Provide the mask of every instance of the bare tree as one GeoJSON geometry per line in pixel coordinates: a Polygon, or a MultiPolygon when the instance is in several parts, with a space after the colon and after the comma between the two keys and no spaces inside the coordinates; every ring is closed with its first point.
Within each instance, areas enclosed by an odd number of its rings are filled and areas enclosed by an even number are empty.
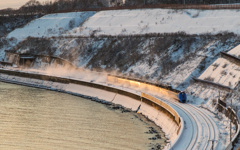
{"type": "Polygon", "coordinates": [[[32,16],[32,14],[41,12],[41,6],[42,6],[40,2],[36,0],[31,0],[29,1],[24,5],[20,8],[20,11],[23,13],[28,13],[26,14],[30,13],[32,16]]]}

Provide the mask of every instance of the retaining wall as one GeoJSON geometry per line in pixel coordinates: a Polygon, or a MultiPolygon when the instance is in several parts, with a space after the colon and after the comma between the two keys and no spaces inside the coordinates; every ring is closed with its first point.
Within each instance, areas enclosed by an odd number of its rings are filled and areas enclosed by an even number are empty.
{"type": "MultiPolygon", "coordinates": [[[[146,116],[153,121],[158,125],[162,127],[164,132],[170,136],[171,143],[175,143],[181,133],[180,131],[184,127],[181,119],[177,112],[167,104],[152,96],[145,93],[135,93],[112,87],[95,83],[66,78],[53,76],[30,73],[8,70],[4,70],[0,69],[0,77],[1,81],[6,82],[25,85],[25,86],[29,86],[59,91],[82,96],[84,95],[90,97],[94,97],[98,100],[103,100],[117,104],[119,104],[123,106],[131,109],[135,111],[140,107],[139,112],[146,116]],[[150,109],[154,107],[156,109],[150,109]]],[[[147,85],[143,85],[150,89],[158,91],[160,89],[154,89],[157,87],[148,87],[147,85]]],[[[138,86],[138,83],[131,82],[131,85],[138,86]]],[[[165,90],[160,92],[169,94],[167,90],[165,90]]]]}
{"type": "Polygon", "coordinates": [[[177,133],[178,135],[181,128],[181,118],[177,112],[170,106],[162,101],[161,101],[158,99],[152,96],[145,93],[141,93],[141,97],[143,98],[143,102],[144,102],[153,106],[154,108],[159,109],[159,108],[166,111],[166,113],[170,114],[171,116],[178,126],[179,127],[177,131],[177,133]]]}
{"type": "MultiPolygon", "coordinates": [[[[136,90],[137,89],[146,91],[151,94],[156,95],[160,97],[170,97],[178,101],[178,96],[177,98],[178,91],[173,89],[165,89],[170,87],[160,87],[153,84],[150,84],[142,82],[136,80],[132,80],[127,78],[120,78],[122,77],[108,75],[107,80],[108,82],[113,84],[115,85],[119,85],[125,87],[132,88],[136,90]]],[[[177,140],[181,135],[183,126],[184,126],[183,122],[181,118],[177,112],[171,107],[167,104],[160,100],[148,94],[141,92],[142,101],[161,111],[165,111],[163,112],[168,115],[168,117],[172,119],[177,124],[178,128],[175,132],[176,132],[177,136],[175,140],[173,140],[174,142],[172,142],[172,146],[174,146],[174,144],[177,140]]]]}

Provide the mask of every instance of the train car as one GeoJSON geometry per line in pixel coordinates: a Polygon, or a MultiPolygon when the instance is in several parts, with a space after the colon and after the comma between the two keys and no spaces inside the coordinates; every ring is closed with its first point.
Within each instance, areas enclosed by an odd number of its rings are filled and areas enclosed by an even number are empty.
{"type": "Polygon", "coordinates": [[[182,91],[178,94],[179,102],[184,103],[186,103],[187,99],[187,96],[185,92],[182,91]]]}

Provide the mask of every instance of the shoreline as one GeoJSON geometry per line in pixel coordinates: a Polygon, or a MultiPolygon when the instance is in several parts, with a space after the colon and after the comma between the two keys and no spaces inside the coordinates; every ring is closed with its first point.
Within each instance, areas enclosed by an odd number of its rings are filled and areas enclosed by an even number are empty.
{"type": "Polygon", "coordinates": [[[144,133],[147,134],[151,134],[152,136],[153,137],[148,139],[149,143],[149,148],[152,149],[164,149],[167,145],[169,139],[166,137],[166,133],[164,132],[160,126],[159,126],[154,122],[148,118],[148,117],[141,113],[137,113],[136,111],[132,110],[121,105],[112,103],[102,99],[98,99],[97,97],[92,97],[80,94],[67,92],[66,91],[53,89],[46,88],[39,86],[26,84],[9,80],[4,80],[0,79],[0,82],[3,82],[9,84],[14,84],[22,86],[25,86],[33,88],[37,88],[58,92],[75,96],[79,97],[95,102],[102,104],[108,109],[112,111],[116,111],[117,110],[122,112],[123,113],[130,113],[137,119],[147,125],[148,125],[149,131],[144,133]],[[158,139],[165,139],[164,142],[165,143],[156,143],[154,144],[151,142],[158,139]]]}
{"type": "Polygon", "coordinates": [[[142,114],[145,118],[153,122],[157,126],[162,129],[166,136],[167,135],[166,139],[168,139],[165,147],[170,144],[171,145],[176,142],[176,140],[180,136],[178,135],[179,127],[173,118],[170,117],[171,114],[166,113],[166,111],[160,109],[154,108],[155,106],[141,101],[141,93],[134,91],[120,88],[107,83],[101,84],[95,82],[82,80],[78,79],[72,79],[68,77],[62,77],[40,74],[35,73],[37,72],[27,72],[8,70],[0,70],[0,81],[15,84],[37,88],[40,88],[55,91],[61,92],[85,98],[108,105],[110,104],[119,105],[127,110],[132,110],[130,111],[135,112],[141,104],[141,108],[138,112],[142,114]]]}

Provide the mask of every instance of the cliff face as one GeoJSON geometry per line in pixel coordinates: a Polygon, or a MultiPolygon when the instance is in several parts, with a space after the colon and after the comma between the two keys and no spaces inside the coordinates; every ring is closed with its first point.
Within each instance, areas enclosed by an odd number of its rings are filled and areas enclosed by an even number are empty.
{"type": "Polygon", "coordinates": [[[172,35],[124,36],[86,37],[81,37],[75,38],[71,37],[59,38],[30,38],[18,44],[16,48],[11,50],[11,52],[24,53],[28,53],[40,55],[47,55],[56,56],[70,61],[78,67],[102,71],[122,73],[122,75],[139,78],[143,80],[168,84],[179,89],[185,89],[189,84],[191,77],[197,77],[213,62],[219,57],[219,52],[224,51],[226,52],[239,44],[240,40],[234,34],[228,34],[215,36],[205,35],[193,35],[171,34],[172,35]]]}

